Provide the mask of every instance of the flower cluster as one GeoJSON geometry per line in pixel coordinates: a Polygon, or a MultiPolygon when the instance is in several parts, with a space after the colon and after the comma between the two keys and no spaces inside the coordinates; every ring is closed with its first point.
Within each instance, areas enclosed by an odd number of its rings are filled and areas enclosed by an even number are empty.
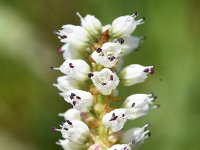
{"type": "Polygon", "coordinates": [[[133,128],[127,131],[121,131],[128,120],[132,120],[147,115],[149,110],[159,107],[153,103],[156,98],[153,94],[134,94],[127,97],[120,108],[115,108],[111,106],[112,102],[119,100],[117,88],[120,82],[125,86],[131,86],[145,81],[149,74],[154,74],[154,66],[144,66],[137,64],[133,64],[121,69],[124,56],[137,49],[141,41],[141,37],[131,36],[137,26],[144,23],[144,19],[136,19],[138,12],[131,15],[122,16],[117,18],[110,24],[103,26],[101,22],[94,16],[90,15],[83,17],[78,13],[77,13],[81,21],[81,25],[77,26],[69,24],[62,26],[62,29],[56,32],[63,45],[59,50],[62,54],[65,61],[60,67],[53,69],[58,70],[64,74],[63,76],[57,78],[57,82],[53,85],[58,88],[63,99],[73,107],[64,113],[60,113],[59,116],[63,116],[65,120],[56,131],[61,132],[63,138],[56,143],[62,146],[64,150],[130,150],[142,144],[150,135],[149,124],[144,125],[143,127],[133,128]]]}

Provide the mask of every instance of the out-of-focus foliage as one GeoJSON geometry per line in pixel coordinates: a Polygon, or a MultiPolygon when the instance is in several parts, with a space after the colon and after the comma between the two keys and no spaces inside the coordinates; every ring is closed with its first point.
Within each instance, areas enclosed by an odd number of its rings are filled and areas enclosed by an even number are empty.
{"type": "Polygon", "coordinates": [[[142,146],[138,149],[143,150],[157,149],[162,150],[200,150],[200,145],[199,141],[200,125],[200,91],[199,77],[200,71],[199,67],[200,63],[200,21],[199,17],[200,11],[200,1],[196,0],[169,0],[165,1],[155,0],[148,1],[142,0],[103,0],[99,1],[95,0],[39,0],[29,1],[23,0],[1,0],[0,3],[0,150],[21,150],[25,149],[34,150],[54,150],[62,148],[54,144],[60,135],[51,131],[51,127],[60,123],[63,120],[57,116],[57,113],[64,112],[68,106],[57,93],[57,90],[51,85],[59,74],[48,69],[52,65],[59,66],[62,61],[62,57],[54,50],[61,45],[56,37],[52,33],[63,25],[68,23],[79,24],[79,18],[74,14],[78,11],[84,15],[88,13],[93,14],[105,24],[109,23],[116,17],[138,11],[141,16],[146,16],[146,23],[138,28],[134,35],[144,35],[147,37],[145,41],[141,46],[140,50],[126,57],[125,64],[135,63],[139,63],[143,65],[156,65],[156,74],[147,80],[147,82],[132,87],[128,89],[121,86],[120,93],[123,98],[133,93],[148,92],[154,92],[158,97],[157,103],[161,104],[161,108],[157,110],[153,110],[148,116],[128,123],[127,128],[137,126],[141,126],[147,122],[151,123],[152,137],[142,146]]]}

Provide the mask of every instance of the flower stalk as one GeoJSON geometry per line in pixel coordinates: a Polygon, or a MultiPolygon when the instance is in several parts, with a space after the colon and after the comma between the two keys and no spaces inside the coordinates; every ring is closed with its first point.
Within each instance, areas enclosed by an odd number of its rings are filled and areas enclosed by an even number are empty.
{"type": "Polygon", "coordinates": [[[147,67],[137,64],[133,64],[122,69],[121,68],[123,57],[138,48],[141,37],[136,37],[131,35],[137,26],[144,23],[144,19],[135,20],[139,13],[119,17],[114,20],[111,25],[102,26],[102,23],[95,17],[91,15],[87,15],[83,18],[78,12],[77,14],[81,20],[81,26],[65,25],[57,32],[59,40],[64,43],[60,50],[63,54],[64,62],[60,67],[54,69],[62,72],[65,75],[57,78],[57,83],[53,85],[61,92],[60,94],[64,99],[68,103],[73,107],[64,113],[60,113],[59,116],[64,116],[65,122],[60,127],[62,128],[54,130],[61,132],[63,139],[56,143],[62,146],[64,150],[130,150],[142,144],[149,137],[150,133],[146,125],[141,128],[133,128],[125,132],[123,130],[124,125],[128,120],[132,120],[148,114],[149,110],[158,107],[152,103],[157,98],[151,94],[134,94],[128,97],[120,108],[112,107],[112,103],[120,100],[117,89],[120,81],[125,86],[131,86],[145,81],[148,75],[154,73],[154,66],[148,66],[147,67]]]}

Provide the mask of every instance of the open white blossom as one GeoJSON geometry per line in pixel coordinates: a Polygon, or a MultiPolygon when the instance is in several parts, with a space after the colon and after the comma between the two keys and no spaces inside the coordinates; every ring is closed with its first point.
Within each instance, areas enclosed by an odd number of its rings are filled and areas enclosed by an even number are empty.
{"type": "Polygon", "coordinates": [[[127,144],[118,144],[114,145],[111,147],[106,150],[131,150],[131,147],[127,144]]]}
{"type": "Polygon", "coordinates": [[[148,74],[153,74],[154,72],[154,66],[145,66],[147,67],[137,64],[133,64],[128,66],[121,70],[120,75],[122,82],[125,86],[129,86],[139,83],[144,82],[147,77],[148,74]]]}
{"type": "Polygon", "coordinates": [[[74,47],[74,48],[81,49],[89,46],[90,37],[88,32],[84,28],[80,26],[76,26],[72,25],[68,24],[70,25],[64,25],[62,26],[62,30],[58,30],[60,31],[56,34],[58,34],[61,41],[62,42],[70,45],[74,47]]]}
{"type": "Polygon", "coordinates": [[[56,129],[56,130],[61,132],[63,138],[67,139],[72,142],[76,144],[82,144],[86,143],[89,135],[89,129],[87,125],[83,122],[78,120],[67,120],[62,126],[61,124],[61,129],[56,129]]]}
{"type": "Polygon", "coordinates": [[[102,27],[101,23],[95,16],[91,15],[87,15],[83,18],[78,12],[77,14],[80,18],[81,19],[81,23],[82,27],[84,27],[89,33],[90,34],[95,37],[98,37],[102,31],[102,27]]]}
{"type": "Polygon", "coordinates": [[[79,88],[80,81],[77,80],[68,76],[62,76],[57,78],[57,82],[56,84],[52,84],[56,87],[60,90],[60,91],[65,92],[69,90],[75,89],[79,88]]]}
{"type": "Polygon", "coordinates": [[[117,86],[119,84],[119,80],[118,76],[109,69],[105,68],[103,69],[99,72],[94,72],[90,74],[91,79],[96,87],[103,95],[107,95],[111,94],[112,90],[114,90],[117,86]]]}
{"type": "Polygon", "coordinates": [[[150,136],[150,131],[148,129],[149,124],[146,124],[144,127],[140,128],[134,128],[130,129],[123,134],[121,138],[121,143],[132,143],[131,146],[134,149],[145,142],[143,141],[146,139],[150,136]]]}
{"type": "Polygon", "coordinates": [[[63,58],[66,60],[73,59],[80,59],[82,56],[81,50],[78,49],[74,47],[69,44],[64,44],[60,49],[60,50],[63,54],[63,58]]]}
{"type": "Polygon", "coordinates": [[[97,48],[96,51],[93,52],[91,56],[92,58],[96,63],[108,68],[110,68],[114,66],[117,62],[118,61],[118,57],[121,51],[121,45],[119,43],[107,42],[108,43],[104,43],[101,48],[97,48]]]}
{"type": "Polygon", "coordinates": [[[81,112],[73,108],[70,109],[69,108],[66,112],[62,113],[57,114],[62,117],[64,117],[65,120],[81,120],[81,112]]]}
{"type": "Polygon", "coordinates": [[[133,36],[125,36],[127,37],[123,37],[121,38],[125,41],[121,44],[121,51],[120,56],[122,56],[126,55],[135,50],[139,47],[140,40],[141,38],[133,36]]]}
{"type": "Polygon", "coordinates": [[[84,146],[85,145],[80,145],[72,142],[67,139],[63,139],[65,140],[59,140],[56,144],[60,145],[64,150],[82,150],[84,146]]]}
{"type": "Polygon", "coordinates": [[[110,30],[110,34],[113,38],[117,38],[127,36],[131,34],[135,30],[137,26],[144,23],[144,19],[135,20],[136,16],[137,18],[138,13],[135,13],[132,15],[121,16],[115,19],[112,23],[110,30]]]}
{"type": "Polygon", "coordinates": [[[78,60],[67,60],[59,67],[61,68],[56,68],[54,69],[58,69],[63,73],[69,76],[70,77],[77,79],[75,80],[83,81],[89,78],[87,76],[90,71],[90,66],[84,61],[80,59],[76,59],[78,60]]]}
{"type": "Polygon", "coordinates": [[[130,119],[134,119],[147,115],[147,113],[148,113],[150,109],[154,109],[158,107],[158,105],[154,105],[150,106],[148,105],[153,104],[153,101],[158,97],[151,95],[153,94],[134,94],[126,98],[125,102],[123,104],[124,107],[127,108],[132,108],[129,110],[133,113],[132,114],[129,118],[130,119]]]}
{"type": "Polygon", "coordinates": [[[91,93],[89,92],[84,91],[75,89],[76,90],[70,90],[64,93],[62,93],[60,94],[64,97],[65,101],[66,101],[71,104],[74,108],[81,112],[88,112],[91,108],[93,104],[93,97],[91,93]]]}
{"type": "Polygon", "coordinates": [[[104,115],[104,117],[102,119],[103,124],[113,132],[116,132],[121,130],[129,117],[130,117],[131,113],[129,110],[130,109],[124,109],[120,108],[122,109],[116,109],[104,115]]]}

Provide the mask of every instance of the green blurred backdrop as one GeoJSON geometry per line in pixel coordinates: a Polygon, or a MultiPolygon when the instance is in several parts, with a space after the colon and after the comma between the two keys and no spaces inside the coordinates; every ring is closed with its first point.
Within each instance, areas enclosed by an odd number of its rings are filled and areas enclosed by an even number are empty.
{"type": "Polygon", "coordinates": [[[146,23],[138,28],[134,35],[144,35],[147,37],[145,41],[138,52],[133,53],[125,58],[125,64],[138,63],[145,65],[156,65],[156,74],[152,76],[144,83],[131,87],[128,91],[125,87],[120,87],[120,93],[123,98],[133,93],[143,93],[154,92],[158,97],[157,103],[161,104],[161,108],[157,110],[153,110],[148,116],[128,123],[126,127],[142,126],[146,122],[151,123],[152,137],[145,142],[138,150],[200,150],[200,90],[199,77],[200,71],[199,67],[200,63],[200,0],[169,0],[165,1],[155,0],[148,1],[144,0],[50,0],[0,0],[0,150],[57,150],[62,149],[54,143],[61,137],[59,134],[51,132],[51,127],[56,126],[63,120],[56,115],[60,112],[64,112],[68,106],[58,94],[58,92],[52,85],[59,73],[51,71],[49,67],[53,65],[58,66],[63,62],[62,57],[55,50],[62,45],[53,33],[53,30],[57,30],[65,23],[79,24],[79,18],[74,14],[78,11],[83,15],[88,13],[93,14],[105,24],[109,23],[115,18],[121,15],[131,14],[137,10],[141,16],[146,16],[146,23]]]}

